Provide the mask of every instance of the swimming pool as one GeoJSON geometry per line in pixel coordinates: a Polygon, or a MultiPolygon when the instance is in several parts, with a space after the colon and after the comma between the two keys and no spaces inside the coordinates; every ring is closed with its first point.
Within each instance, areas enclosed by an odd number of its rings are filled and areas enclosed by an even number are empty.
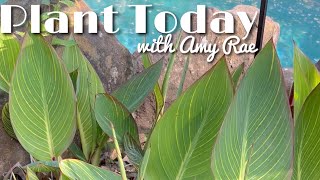
{"type": "MultiPolygon", "coordinates": [[[[281,35],[277,47],[279,56],[284,67],[292,67],[293,45],[292,40],[295,40],[300,48],[315,62],[320,59],[320,0],[269,0],[268,15],[280,24],[281,28],[281,35]]],[[[259,7],[260,0],[191,0],[193,1],[185,0],[118,0],[86,0],[89,6],[96,12],[102,12],[104,8],[110,5],[114,5],[114,8],[121,14],[116,19],[115,25],[121,28],[121,32],[117,34],[117,37],[121,43],[129,49],[132,54],[136,50],[137,43],[143,42],[144,36],[135,34],[135,27],[134,23],[135,19],[135,9],[126,6],[132,4],[152,4],[153,8],[149,10],[148,19],[149,23],[147,39],[149,42],[154,38],[158,37],[158,33],[153,25],[153,19],[158,12],[167,10],[172,12],[179,17],[188,10],[196,10],[196,5],[205,5],[209,7],[216,7],[221,10],[226,10],[231,9],[238,4],[251,5],[259,7]]]]}

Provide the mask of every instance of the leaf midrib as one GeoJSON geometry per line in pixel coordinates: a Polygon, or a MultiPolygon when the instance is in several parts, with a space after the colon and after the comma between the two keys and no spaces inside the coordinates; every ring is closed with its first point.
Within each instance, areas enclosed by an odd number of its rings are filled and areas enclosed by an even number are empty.
{"type": "MultiPolygon", "coordinates": [[[[199,128],[195,136],[192,140],[192,142],[188,149],[186,154],[184,157],[179,169],[178,173],[176,177],[176,180],[178,180],[182,179],[185,171],[183,170],[186,169],[186,165],[187,165],[193,152],[194,152],[195,146],[196,146],[199,139],[199,137],[209,118],[207,113],[205,113],[203,120],[201,123],[199,128]]],[[[191,103],[196,93],[199,86],[198,85],[195,89],[194,94],[193,92],[191,103]]],[[[212,73],[208,80],[206,86],[207,88],[207,86],[210,81],[212,77],[212,73]]],[[[189,104],[192,105],[192,103],[189,104]]],[[[191,110],[191,107],[190,108],[191,110]]]]}
{"type": "MultiPolygon", "coordinates": [[[[242,150],[240,163],[240,169],[239,180],[245,180],[247,175],[248,166],[249,166],[247,158],[247,154],[248,136],[248,128],[249,114],[250,108],[249,103],[246,109],[245,119],[244,130],[244,135],[242,141],[242,150]]],[[[252,96],[252,88],[250,94],[249,92],[248,102],[251,102],[252,96]]]]}
{"type": "Polygon", "coordinates": [[[185,171],[184,170],[189,161],[191,156],[194,151],[195,147],[196,146],[199,139],[199,137],[208,119],[209,118],[205,118],[205,120],[203,120],[197,132],[195,137],[193,138],[192,142],[187,151],[186,155],[185,155],[183,160],[180,166],[178,173],[176,177],[176,180],[178,180],[182,179],[183,176],[185,171]]]}
{"type": "MultiPolygon", "coordinates": [[[[48,147],[50,154],[51,158],[54,158],[55,155],[54,150],[53,141],[51,131],[51,126],[49,120],[49,115],[48,104],[46,96],[44,89],[45,89],[43,77],[43,74],[39,74],[40,82],[41,94],[43,106],[44,117],[44,121],[46,130],[46,133],[48,141],[48,147]]],[[[38,72],[40,73],[39,70],[38,72]]],[[[52,56],[51,57],[52,59],[52,56]]]]}

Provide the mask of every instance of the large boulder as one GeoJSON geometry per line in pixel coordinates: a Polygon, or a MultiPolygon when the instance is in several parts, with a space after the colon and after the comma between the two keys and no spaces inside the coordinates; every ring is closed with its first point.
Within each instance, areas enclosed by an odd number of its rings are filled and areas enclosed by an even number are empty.
{"type": "MultiPolygon", "coordinates": [[[[99,34],[91,34],[87,33],[88,25],[87,21],[85,21],[84,26],[84,34],[80,34],[74,35],[75,39],[79,46],[82,51],[89,60],[94,67],[103,82],[105,87],[108,92],[112,92],[114,90],[120,85],[127,81],[135,72],[132,61],[132,56],[130,52],[121,44],[113,34],[109,34],[105,32],[102,23],[99,23],[99,34]]],[[[70,27],[73,31],[73,12],[83,12],[92,11],[88,6],[83,0],[77,0],[74,7],[66,7],[63,11],[69,14],[70,27]]]]}

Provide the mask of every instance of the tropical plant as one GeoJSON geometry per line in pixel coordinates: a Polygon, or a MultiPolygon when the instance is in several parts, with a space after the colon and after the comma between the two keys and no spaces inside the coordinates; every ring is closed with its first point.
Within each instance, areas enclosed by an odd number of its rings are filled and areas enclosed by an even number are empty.
{"type": "Polygon", "coordinates": [[[103,84],[91,64],[82,53],[72,36],[67,40],[55,38],[53,44],[63,46],[63,56],[59,57],[52,46],[39,34],[31,34],[26,32],[21,47],[14,35],[0,35],[0,76],[0,88],[9,94],[9,101],[2,110],[2,119],[6,131],[11,137],[16,138],[32,157],[32,163],[20,167],[28,179],[37,179],[37,172],[46,173],[57,179],[127,179],[123,157],[124,153],[138,171],[137,179],[291,179],[318,179],[320,166],[319,138],[320,134],[320,76],[318,71],[310,60],[296,46],[294,56],[294,112],[291,112],[280,65],[275,48],[270,41],[257,56],[251,66],[244,72],[243,64],[231,74],[226,61],[223,57],[207,72],[184,92],[182,91],[189,62],[189,56],[186,60],[176,100],[166,110],[165,106],[171,71],[175,58],[174,53],[170,56],[167,70],[163,82],[158,82],[163,65],[162,60],[154,63],[148,54],[142,54],[142,60],[145,70],[133,77],[111,94],[105,92],[103,84]],[[156,105],[154,125],[144,147],[140,144],[138,128],[132,113],[136,111],[152,91],[156,105]],[[120,174],[99,167],[100,157],[109,139],[113,142],[112,148],[116,151],[120,174]],[[74,159],[62,156],[67,148],[75,155],[74,159]],[[73,142],[77,130],[79,134],[81,147],[73,142]]]}
{"type": "MultiPolygon", "coordinates": [[[[103,121],[97,121],[95,112],[93,110],[96,95],[100,93],[104,93],[104,88],[99,78],[87,59],[82,54],[76,43],[70,43],[65,48],[63,55],[64,61],[60,60],[52,47],[43,39],[41,35],[37,35],[26,33],[22,45],[18,60],[16,64],[10,58],[6,59],[8,62],[3,64],[2,68],[7,70],[7,66],[15,66],[10,91],[9,103],[4,107],[2,115],[5,129],[11,137],[16,137],[25,149],[36,159],[41,162],[47,162],[42,164],[45,168],[51,167],[48,162],[57,160],[68,147],[72,150],[79,149],[75,144],[70,145],[73,140],[76,129],[75,126],[77,121],[82,147],[82,151],[78,151],[78,157],[83,157],[82,160],[98,165],[101,151],[105,144],[108,136],[104,134],[97,123],[101,122],[101,126],[104,130],[103,121]],[[93,143],[89,146],[86,142],[93,143]],[[45,85],[49,82],[50,86],[45,85]]],[[[155,85],[160,75],[162,65],[161,61],[131,79],[129,82],[116,90],[113,94],[121,102],[126,105],[131,112],[137,109],[144,100],[155,85]]],[[[121,129],[127,127],[126,119],[118,119],[120,123],[115,122],[115,127],[121,129]]],[[[7,43],[7,36],[1,36],[6,38],[1,41],[6,41],[3,51],[9,51],[9,48],[17,48],[7,43]]],[[[118,133],[128,133],[126,128],[122,131],[116,132],[122,146],[124,136],[118,133]]],[[[134,129],[132,136],[135,137],[135,141],[139,141],[138,137],[136,124],[132,122],[134,129]]],[[[118,118],[119,114],[113,114],[111,118],[118,118]]],[[[29,168],[29,174],[37,168],[29,168]]],[[[107,131],[107,134],[112,137],[112,131],[107,131]]],[[[105,126],[110,130],[109,123],[105,126]]],[[[31,163],[28,167],[35,167],[31,163]]],[[[131,115],[128,109],[127,115],[131,115]]],[[[102,94],[102,96],[111,96],[102,94]]],[[[114,108],[120,108],[115,105],[114,108]]],[[[13,36],[10,40],[14,40],[13,36]]]]}

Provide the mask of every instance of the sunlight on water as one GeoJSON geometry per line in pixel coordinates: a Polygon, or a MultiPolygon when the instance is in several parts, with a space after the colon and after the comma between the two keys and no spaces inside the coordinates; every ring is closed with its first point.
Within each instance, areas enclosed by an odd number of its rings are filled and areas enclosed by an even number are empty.
{"type": "MultiPolygon", "coordinates": [[[[277,46],[279,55],[283,66],[288,67],[292,67],[293,45],[292,41],[295,40],[299,46],[313,61],[320,59],[320,37],[319,33],[320,27],[320,0],[269,0],[268,15],[280,24],[281,28],[281,32],[280,39],[277,46]]],[[[122,31],[117,36],[121,43],[122,43],[132,52],[135,52],[137,43],[143,42],[144,37],[134,33],[135,29],[134,22],[134,9],[126,6],[130,4],[151,4],[155,7],[149,10],[149,19],[147,41],[150,41],[159,35],[153,25],[153,19],[158,12],[168,10],[180,17],[184,12],[196,9],[196,5],[206,5],[209,7],[216,7],[221,10],[226,10],[231,9],[235,6],[241,4],[259,7],[259,2],[251,0],[195,0],[191,1],[179,0],[172,1],[168,0],[110,0],[106,1],[100,0],[87,0],[87,2],[91,8],[97,12],[101,12],[105,6],[114,5],[116,10],[118,10],[120,14],[116,19],[116,24],[122,31]]]]}
{"type": "MultiPolygon", "coordinates": [[[[292,40],[296,41],[299,47],[315,62],[320,59],[320,0],[269,0],[268,15],[280,24],[281,28],[281,32],[280,39],[277,46],[278,52],[283,66],[288,67],[292,67],[293,45],[292,40]]],[[[151,4],[154,6],[149,10],[148,19],[148,30],[147,41],[151,42],[152,39],[158,37],[159,33],[154,29],[153,20],[156,14],[162,11],[171,11],[179,17],[185,12],[191,10],[196,10],[196,5],[206,5],[209,7],[215,7],[221,10],[226,10],[231,9],[235,6],[241,4],[259,7],[259,2],[252,0],[194,0],[190,1],[182,0],[128,0],[86,0],[89,6],[97,13],[102,12],[104,8],[110,5],[114,5],[116,10],[120,13],[116,18],[116,26],[120,27],[121,31],[117,35],[118,40],[133,53],[136,49],[136,47],[139,42],[143,42],[144,36],[135,34],[135,27],[134,23],[135,19],[134,12],[135,12],[134,8],[130,8],[126,5],[139,4],[151,4]]],[[[6,1],[4,0],[0,0],[0,4],[6,1]]],[[[169,23],[169,26],[172,25],[172,19],[169,23]]]]}

